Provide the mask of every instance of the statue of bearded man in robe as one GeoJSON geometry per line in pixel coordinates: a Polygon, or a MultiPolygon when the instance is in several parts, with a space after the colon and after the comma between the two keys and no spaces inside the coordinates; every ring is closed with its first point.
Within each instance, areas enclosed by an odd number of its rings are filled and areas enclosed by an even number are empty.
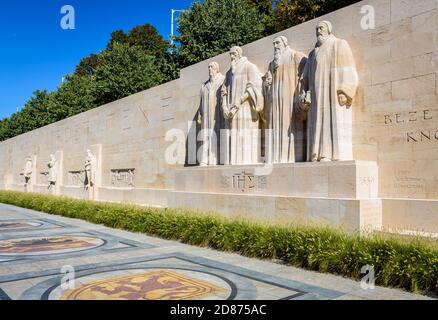
{"type": "Polygon", "coordinates": [[[198,114],[198,123],[201,128],[198,139],[202,141],[202,145],[200,151],[200,157],[199,161],[201,166],[214,165],[218,165],[219,157],[218,138],[220,133],[222,113],[220,107],[222,98],[221,95],[221,89],[225,78],[219,71],[219,64],[216,62],[211,62],[208,67],[209,71],[209,80],[202,85],[201,92],[201,97],[200,110],[198,114]]]}
{"type": "Polygon", "coordinates": [[[238,165],[245,164],[256,164],[260,162],[260,155],[261,151],[259,123],[260,115],[264,107],[264,100],[262,92],[262,75],[256,66],[243,56],[243,50],[239,47],[234,47],[230,49],[231,64],[231,68],[227,73],[224,85],[222,89],[223,100],[222,107],[225,120],[226,138],[221,147],[225,154],[224,164],[238,165]]]}
{"type": "Polygon", "coordinates": [[[49,190],[52,186],[56,185],[57,179],[57,172],[58,170],[57,165],[57,161],[56,157],[52,154],[50,156],[50,160],[47,165],[49,170],[48,178],[49,184],[49,190]]]}
{"type": "MultiPolygon", "coordinates": [[[[310,53],[303,76],[304,84],[304,90],[310,90],[310,108],[308,118],[308,162],[325,161],[353,160],[352,135],[352,111],[351,107],[357,90],[359,81],[354,58],[350,47],[347,41],[336,38],[332,33],[332,24],[326,20],[317,24],[316,33],[318,40],[314,50],[310,53]]],[[[307,93],[303,92],[303,98],[307,93]]]]}
{"type": "Polygon", "coordinates": [[[95,184],[97,161],[97,159],[92,153],[88,148],[85,163],[85,169],[86,179],[85,183],[87,188],[93,187],[95,184]]]}
{"type": "MultiPolygon", "coordinates": [[[[267,148],[265,150],[265,158],[267,163],[292,163],[296,161],[296,149],[295,140],[301,135],[298,148],[304,144],[303,134],[304,126],[299,124],[301,118],[297,114],[302,112],[299,108],[300,80],[306,61],[306,57],[303,53],[292,50],[288,45],[287,37],[281,36],[274,39],[274,59],[270,64],[264,81],[266,104],[264,113],[265,127],[265,144],[267,148]]],[[[297,157],[299,161],[304,161],[304,151],[303,149],[297,157]]]]}
{"type": "Polygon", "coordinates": [[[31,181],[33,169],[33,164],[32,157],[30,156],[28,157],[27,157],[23,175],[24,175],[26,190],[26,192],[31,181]]]}

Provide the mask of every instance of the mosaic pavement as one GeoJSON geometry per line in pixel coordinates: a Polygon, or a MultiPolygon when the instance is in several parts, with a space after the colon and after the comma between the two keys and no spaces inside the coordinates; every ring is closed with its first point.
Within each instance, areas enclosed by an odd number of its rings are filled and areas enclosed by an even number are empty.
{"type": "Polygon", "coordinates": [[[236,254],[220,253],[213,250],[191,246],[91,224],[83,221],[48,215],[33,211],[0,204],[0,300],[115,300],[257,300],[362,299],[424,299],[425,297],[397,290],[382,288],[363,290],[358,282],[331,275],[315,273],[266,261],[245,258],[236,254]],[[75,277],[74,287],[64,285],[66,275],[73,270],[75,277]]]}

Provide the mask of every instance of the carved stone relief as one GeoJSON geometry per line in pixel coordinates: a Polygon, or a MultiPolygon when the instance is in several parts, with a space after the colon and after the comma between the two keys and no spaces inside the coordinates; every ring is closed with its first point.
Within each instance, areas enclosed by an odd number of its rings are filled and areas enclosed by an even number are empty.
{"type": "Polygon", "coordinates": [[[110,182],[112,187],[119,187],[117,188],[126,187],[134,187],[135,185],[135,169],[112,169],[111,172],[110,182]]]}

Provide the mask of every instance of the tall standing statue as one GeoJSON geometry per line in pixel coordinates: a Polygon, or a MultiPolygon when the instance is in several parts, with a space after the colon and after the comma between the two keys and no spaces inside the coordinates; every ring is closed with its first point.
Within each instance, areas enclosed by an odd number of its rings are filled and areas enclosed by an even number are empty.
{"type": "Polygon", "coordinates": [[[24,175],[25,185],[27,193],[29,191],[30,191],[29,185],[31,181],[32,177],[33,169],[33,164],[32,157],[30,156],[28,157],[27,157],[23,175],[24,175]]]}
{"type": "Polygon", "coordinates": [[[267,139],[265,154],[268,163],[291,163],[295,162],[295,137],[298,129],[296,116],[298,110],[300,113],[299,104],[300,90],[299,86],[301,77],[306,61],[306,57],[303,53],[295,51],[290,48],[286,37],[281,36],[274,39],[274,59],[270,64],[265,79],[264,86],[265,84],[267,106],[265,106],[264,117],[266,121],[265,139],[267,139]]]}
{"type": "MultiPolygon", "coordinates": [[[[308,118],[308,160],[313,162],[320,161],[353,160],[352,143],[352,112],[351,108],[358,86],[359,81],[354,58],[350,47],[347,41],[336,38],[332,33],[332,24],[326,20],[318,23],[316,30],[317,42],[315,48],[310,54],[304,72],[304,90],[310,90],[310,108],[308,118]]],[[[303,96],[307,95],[303,91],[303,96]]]]}
{"type": "Polygon", "coordinates": [[[93,187],[95,184],[96,171],[97,161],[96,157],[92,154],[91,150],[87,150],[87,154],[85,162],[85,166],[86,182],[85,181],[86,187],[93,187]]]}
{"type": "Polygon", "coordinates": [[[49,170],[48,178],[49,184],[49,189],[56,185],[57,179],[57,160],[53,154],[50,155],[50,160],[47,165],[49,170]]]}
{"type": "Polygon", "coordinates": [[[222,113],[220,105],[221,101],[221,88],[224,82],[225,77],[219,72],[219,64],[216,62],[211,62],[208,67],[209,71],[209,80],[202,85],[201,92],[201,97],[200,110],[198,114],[198,123],[201,128],[202,143],[199,162],[201,166],[213,165],[217,165],[219,160],[219,155],[218,140],[220,133],[222,113]]]}
{"type": "Polygon", "coordinates": [[[222,105],[223,113],[226,120],[225,127],[228,133],[226,144],[226,158],[224,163],[233,165],[248,164],[255,164],[260,162],[259,156],[260,152],[260,141],[259,126],[260,114],[263,110],[264,106],[264,101],[262,93],[262,75],[256,66],[243,56],[243,50],[236,46],[230,49],[231,67],[226,76],[225,83],[222,89],[223,100],[222,105]]]}

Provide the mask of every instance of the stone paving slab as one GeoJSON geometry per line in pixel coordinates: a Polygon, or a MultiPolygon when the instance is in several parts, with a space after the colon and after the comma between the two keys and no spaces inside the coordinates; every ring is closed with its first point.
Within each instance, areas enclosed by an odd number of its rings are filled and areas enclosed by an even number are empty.
{"type": "Polygon", "coordinates": [[[142,234],[112,229],[79,220],[50,215],[7,205],[0,204],[0,300],[17,299],[23,300],[68,299],[140,299],[241,300],[340,300],[431,299],[399,290],[377,287],[373,290],[363,290],[359,282],[333,275],[316,273],[284,265],[270,261],[246,258],[234,253],[225,253],[152,237],[142,234]],[[72,276],[61,271],[68,266],[74,267],[74,288],[71,282],[65,282],[66,276],[72,276]]]}

